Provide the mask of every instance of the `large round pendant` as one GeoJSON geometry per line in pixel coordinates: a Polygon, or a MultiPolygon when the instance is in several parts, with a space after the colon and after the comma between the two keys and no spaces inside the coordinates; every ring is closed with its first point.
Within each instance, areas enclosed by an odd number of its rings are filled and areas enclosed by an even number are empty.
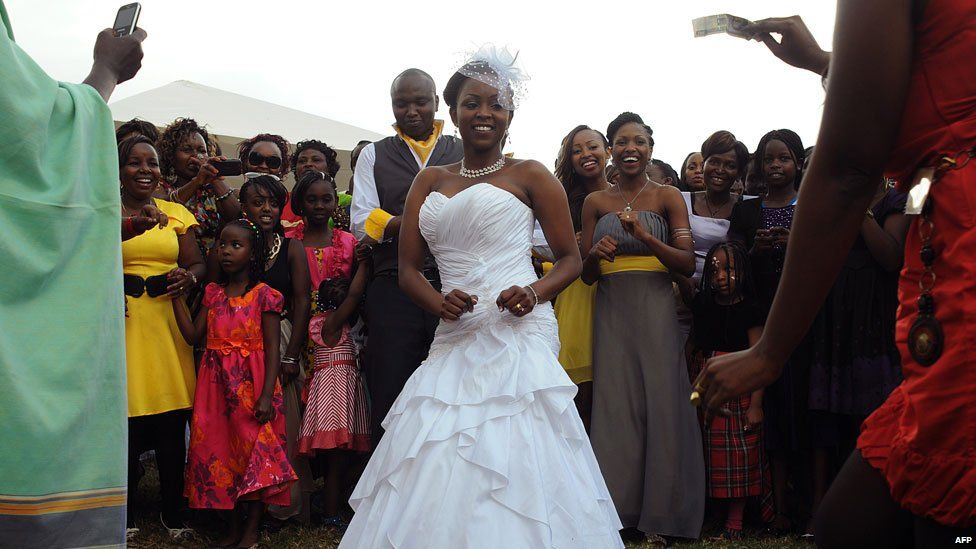
{"type": "Polygon", "coordinates": [[[931,315],[920,315],[911,326],[908,336],[908,348],[913,358],[918,364],[927,367],[935,363],[941,356],[944,344],[944,335],[939,321],[931,315]]]}

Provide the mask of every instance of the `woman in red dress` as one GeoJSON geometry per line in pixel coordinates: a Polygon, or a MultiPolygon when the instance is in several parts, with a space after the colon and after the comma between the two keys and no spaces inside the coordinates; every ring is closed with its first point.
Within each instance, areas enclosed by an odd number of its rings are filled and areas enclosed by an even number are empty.
{"type": "Polygon", "coordinates": [[[824,499],[817,521],[817,544],[822,547],[944,546],[976,531],[976,343],[973,322],[976,305],[976,162],[969,162],[976,148],[976,3],[964,0],[843,0],[838,4],[834,56],[820,50],[799,17],[756,22],[750,30],[785,62],[826,75],[829,63],[829,86],[816,154],[803,182],[782,280],[762,338],[752,349],[712,360],[695,385],[710,410],[718,412],[729,399],[771,382],[813,320],[860,228],[883,173],[895,178],[905,190],[922,174],[926,180],[913,188],[909,204],[920,207],[905,246],[905,266],[901,274],[896,338],[903,363],[904,381],[865,423],[857,447],[824,499]],[[768,33],[783,35],[778,43],[768,33]]]}

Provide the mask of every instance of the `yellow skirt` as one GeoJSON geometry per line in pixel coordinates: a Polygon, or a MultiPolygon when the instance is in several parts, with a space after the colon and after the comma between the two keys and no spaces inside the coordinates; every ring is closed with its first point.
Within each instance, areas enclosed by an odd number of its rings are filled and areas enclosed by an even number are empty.
{"type": "Polygon", "coordinates": [[[185,342],[177,327],[171,299],[165,296],[154,298],[144,294],[137,298],[127,296],[128,315],[125,320],[128,397],[128,416],[133,417],[155,414],[192,407],[196,380],[192,348],[185,342]]]}
{"type": "Polygon", "coordinates": [[[577,384],[593,381],[592,341],[594,301],[597,285],[588,286],[581,279],[577,279],[558,295],[554,309],[558,324],[558,332],[560,343],[559,361],[573,382],[577,384]]]}

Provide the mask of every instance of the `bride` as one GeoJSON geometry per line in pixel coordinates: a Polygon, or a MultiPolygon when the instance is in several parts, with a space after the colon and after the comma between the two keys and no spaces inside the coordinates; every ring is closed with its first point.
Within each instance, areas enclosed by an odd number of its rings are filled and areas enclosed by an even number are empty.
{"type": "Polygon", "coordinates": [[[556,322],[549,301],[580,275],[581,263],[564,192],[558,181],[538,161],[506,159],[501,151],[524,78],[507,51],[484,47],[450,79],[443,94],[464,143],[464,159],[458,164],[424,169],[415,179],[406,200],[399,242],[399,285],[416,303],[442,318],[427,359],[412,376],[383,422],[385,432],[350,501],[356,512],[339,548],[622,548],[621,525],[572,399],[577,390],[557,361],[558,342],[556,322]],[[539,221],[556,259],[553,270],[538,280],[529,258],[535,220],[539,221]],[[427,249],[436,257],[444,292],[440,293],[421,274],[427,249]]]}

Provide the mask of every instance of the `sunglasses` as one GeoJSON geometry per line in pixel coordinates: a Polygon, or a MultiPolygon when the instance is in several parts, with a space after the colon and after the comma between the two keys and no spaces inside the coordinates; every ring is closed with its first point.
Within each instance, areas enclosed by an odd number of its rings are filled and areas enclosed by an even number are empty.
{"type": "Polygon", "coordinates": [[[281,183],[281,178],[275,175],[261,172],[247,172],[243,174],[245,181],[253,179],[260,177],[269,177],[281,183]]]}
{"type": "Polygon", "coordinates": [[[275,170],[280,168],[282,164],[282,159],[277,156],[265,156],[255,152],[250,152],[248,156],[248,164],[253,167],[258,166],[262,164],[266,165],[269,169],[275,170]]]}

